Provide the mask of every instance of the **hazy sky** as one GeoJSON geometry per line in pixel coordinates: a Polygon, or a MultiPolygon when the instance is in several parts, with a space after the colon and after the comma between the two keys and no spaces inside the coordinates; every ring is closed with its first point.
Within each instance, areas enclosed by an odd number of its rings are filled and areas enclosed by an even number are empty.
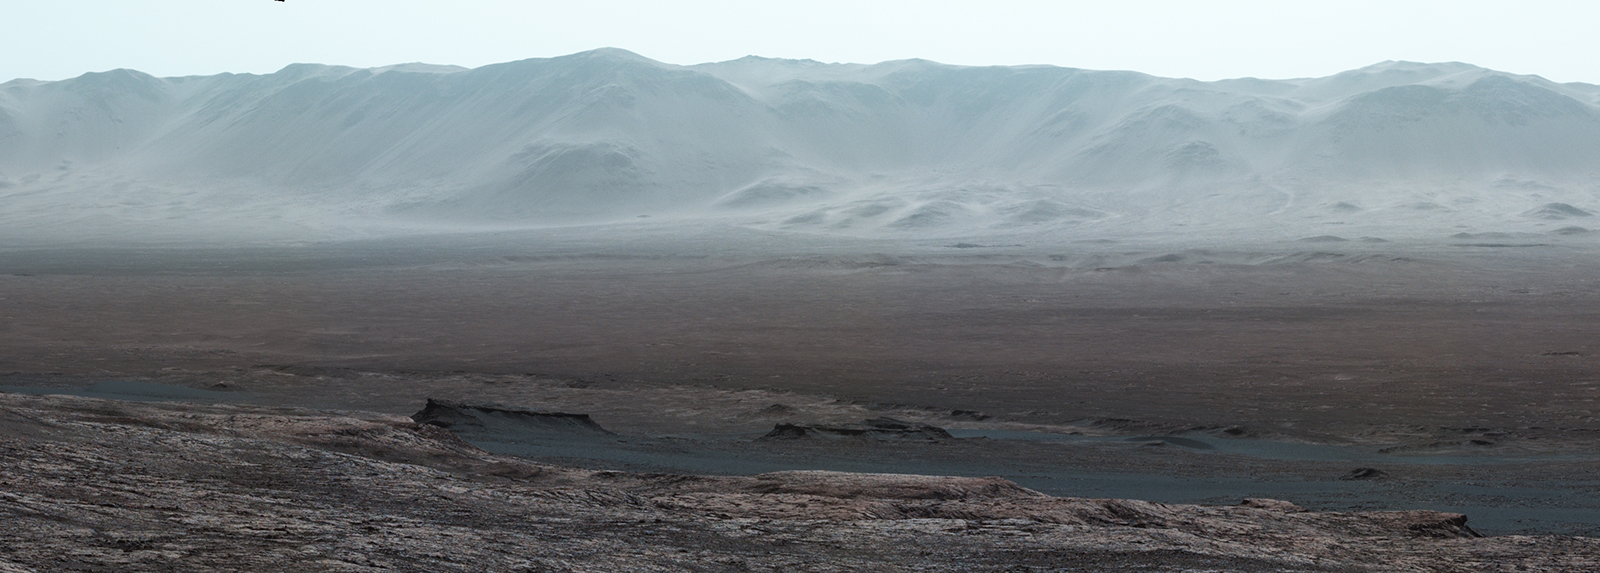
{"type": "Polygon", "coordinates": [[[474,66],[533,57],[550,57],[606,46],[628,49],[660,61],[681,64],[726,60],[748,55],[866,63],[915,57],[956,64],[1046,64],[1097,69],[1131,69],[1159,75],[1211,79],[1250,76],[1268,78],[1321,76],[1386,60],[1461,61],[1510,72],[1541,75],[1556,81],[1600,83],[1595,30],[1600,23],[1600,1],[1359,0],[1138,0],[1072,1],[811,0],[805,1],[711,0],[290,0],[282,3],[269,0],[15,0],[0,11],[9,25],[0,37],[0,81],[18,77],[57,79],[126,66],[163,76],[236,72],[267,73],[296,62],[373,66],[416,61],[474,66]]]}

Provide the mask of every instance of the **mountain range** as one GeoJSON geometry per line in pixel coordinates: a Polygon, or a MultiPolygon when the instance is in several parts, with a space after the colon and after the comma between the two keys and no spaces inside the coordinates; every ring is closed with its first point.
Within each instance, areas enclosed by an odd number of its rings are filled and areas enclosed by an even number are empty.
{"type": "Polygon", "coordinates": [[[774,231],[876,236],[1093,235],[1225,232],[1277,236],[1373,233],[1402,236],[1446,232],[1549,232],[1600,213],[1600,86],[1549,81],[1456,63],[1387,62],[1319,79],[1201,81],[1047,66],[961,67],[914,59],[866,65],[752,57],[691,66],[669,65],[616,48],[474,68],[413,64],[364,69],[297,63],[274,73],[161,78],[121,69],[54,82],[15,80],[0,85],[0,222],[9,237],[332,236],[631,222],[717,221],[774,231]]]}

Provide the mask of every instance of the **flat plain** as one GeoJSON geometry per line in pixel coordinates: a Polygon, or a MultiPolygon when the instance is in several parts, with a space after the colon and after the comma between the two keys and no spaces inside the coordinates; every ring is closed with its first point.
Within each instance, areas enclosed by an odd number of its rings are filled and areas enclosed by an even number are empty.
{"type": "Polygon", "coordinates": [[[1282,497],[1318,509],[1434,509],[1469,513],[1486,532],[1600,532],[1592,443],[1600,431],[1600,378],[1596,371],[1600,276],[1584,239],[1517,247],[1453,243],[1281,243],[1210,248],[1139,243],[1085,242],[1042,246],[863,241],[713,232],[661,238],[552,231],[232,249],[162,248],[13,250],[0,256],[0,386],[78,390],[109,381],[140,381],[205,390],[212,399],[273,406],[412,414],[430,397],[590,414],[604,428],[643,439],[677,436],[679,442],[634,448],[690,452],[674,458],[587,447],[527,450],[534,459],[617,469],[736,474],[778,468],[1002,476],[1053,495],[1123,497],[1175,502],[1232,503],[1246,497],[1282,497]],[[880,415],[932,424],[990,441],[935,449],[894,444],[853,447],[747,445],[776,423],[849,423],[880,415]],[[1360,467],[1380,470],[1378,480],[1341,479],[1360,467]],[[1191,438],[1221,452],[1178,446],[1191,438]]]}

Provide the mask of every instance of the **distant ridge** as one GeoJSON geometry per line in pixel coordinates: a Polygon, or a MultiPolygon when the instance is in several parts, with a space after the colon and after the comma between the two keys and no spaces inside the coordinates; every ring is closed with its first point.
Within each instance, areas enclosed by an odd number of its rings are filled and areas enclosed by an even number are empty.
{"type": "Polygon", "coordinates": [[[1130,232],[1173,228],[1271,228],[1315,222],[1436,229],[1463,225],[1525,225],[1600,209],[1600,86],[1558,83],[1456,63],[1385,62],[1323,78],[1208,82],[1047,66],[965,67],[913,59],[865,65],[751,57],[694,66],[666,65],[625,50],[607,48],[560,57],[524,60],[469,69],[413,63],[366,69],[298,63],[271,74],[157,78],[133,70],[113,70],[55,82],[16,80],[0,85],[0,225],[17,234],[69,224],[113,236],[150,232],[281,233],[567,224],[635,220],[641,214],[807,232],[886,235],[1063,232],[1090,227],[1130,232]]]}

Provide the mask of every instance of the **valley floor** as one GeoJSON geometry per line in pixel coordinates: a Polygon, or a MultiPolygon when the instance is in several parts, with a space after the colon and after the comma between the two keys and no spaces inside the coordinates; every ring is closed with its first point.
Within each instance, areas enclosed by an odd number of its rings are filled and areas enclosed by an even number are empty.
{"type": "Polygon", "coordinates": [[[1593,570],[1591,539],[1600,529],[1595,444],[1600,432],[1600,266],[1583,245],[1520,247],[1362,243],[1164,247],[1151,244],[893,244],[712,235],[675,241],[536,233],[280,247],[22,249],[0,252],[0,384],[5,391],[196,402],[164,405],[7,395],[7,511],[36,521],[6,531],[11,547],[38,546],[32,529],[54,522],[52,551],[0,558],[37,571],[113,567],[99,544],[128,531],[128,558],[198,559],[230,554],[263,556],[253,571],[321,567],[407,568],[417,558],[443,571],[485,556],[454,557],[447,547],[547,543],[552,561],[508,551],[500,570],[603,570],[621,563],[736,570],[735,555],[755,569],[789,567],[812,555],[813,570],[865,570],[885,560],[915,571],[968,562],[967,570],[1063,570],[1172,562],[1176,570],[1514,570],[1593,570]],[[669,515],[647,492],[685,496],[649,474],[701,474],[762,506],[760,473],[817,469],[1001,478],[1061,498],[1134,498],[1195,506],[1134,505],[1225,520],[1265,508],[1237,508],[1243,498],[1287,498],[1333,530],[1294,530],[1317,549],[1233,539],[1216,532],[1265,527],[1255,521],[1198,532],[1126,516],[1101,523],[963,508],[964,513],[748,515],[727,497],[669,515]],[[502,458],[405,421],[430,397],[585,413],[619,437],[575,446],[549,437],[462,436],[502,458]],[[961,439],[929,444],[754,442],[777,423],[844,424],[882,416],[944,427],[961,439]],[[1487,539],[1422,540],[1340,520],[1375,509],[1463,512],[1487,539]],[[371,424],[406,444],[339,448],[223,422],[276,417],[281,425],[371,424]],[[151,494],[144,506],[96,497],[191,482],[194,488],[151,494]],[[402,521],[439,545],[432,557],[392,534],[402,521]],[[390,516],[373,531],[317,513],[390,516]],[[405,448],[443,448],[411,440],[450,443],[449,465],[405,448]],[[178,545],[217,523],[212,547],[178,545]],[[1173,539],[1195,536],[1235,548],[1213,551],[1173,539]],[[501,504],[504,486],[543,507],[501,504]],[[354,539],[391,561],[362,563],[354,539]],[[1078,541],[1113,531],[1129,544],[1078,541]],[[453,534],[483,541],[447,546],[453,534]],[[1432,569],[1417,554],[1443,554],[1432,569]],[[229,521],[261,513],[259,525],[229,521]]]}

